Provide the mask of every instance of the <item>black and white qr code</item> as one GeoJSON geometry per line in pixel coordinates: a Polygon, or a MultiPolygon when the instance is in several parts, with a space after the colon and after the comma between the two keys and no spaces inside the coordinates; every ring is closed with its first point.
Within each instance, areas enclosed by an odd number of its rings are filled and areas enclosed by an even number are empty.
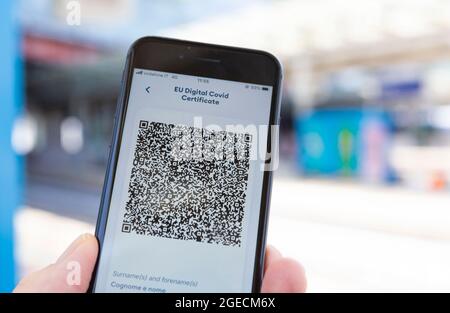
{"type": "Polygon", "coordinates": [[[221,131],[155,122],[140,121],[133,161],[124,218],[122,226],[122,232],[184,240],[189,240],[231,246],[241,246],[241,241],[249,166],[250,146],[253,138],[250,134],[234,132],[221,131]]]}

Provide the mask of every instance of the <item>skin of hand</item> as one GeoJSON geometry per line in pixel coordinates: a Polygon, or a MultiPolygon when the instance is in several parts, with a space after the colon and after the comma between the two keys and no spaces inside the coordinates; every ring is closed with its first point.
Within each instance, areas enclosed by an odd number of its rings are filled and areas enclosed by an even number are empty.
{"type": "MultiPolygon", "coordinates": [[[[61,293],[83,293],[87,291],[98,254],[98,244],[96,238],[88,233],[77,238],[58,259],[54,264],[50,265],[39,271],[33,273],[23,279],[16,287],[14,292],[19,293],[35,292],[40,293],[46,292],[61,293]],[[74,262],[78,262],[80,270],[80,277],[79,284],[68,284],[67,279],[70,266],[74,262]]],[[[266,251],[266,258],[262,288],[262,292],[270,293],[271,292],[304,292],[306,289],[306,279],[303,267],[295,260],[283,257],[280,252],[273,247],[269,246],[266,251]]]]}

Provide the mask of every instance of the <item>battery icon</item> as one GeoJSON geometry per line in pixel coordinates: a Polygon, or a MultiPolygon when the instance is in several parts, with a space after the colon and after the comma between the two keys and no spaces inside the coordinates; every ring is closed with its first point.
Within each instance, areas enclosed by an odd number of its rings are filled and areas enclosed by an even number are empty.
{"type": "Polygon", "coordinates": [[[263,92],[264,91],[268,91],[270,89],[267,87],[262,87],[263,92]]]}

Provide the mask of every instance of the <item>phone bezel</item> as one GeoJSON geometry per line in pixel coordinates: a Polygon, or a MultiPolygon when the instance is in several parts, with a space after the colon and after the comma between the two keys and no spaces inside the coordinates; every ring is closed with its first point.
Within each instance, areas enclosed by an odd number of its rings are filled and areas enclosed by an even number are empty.
{"type": "MultiPolygon", "coordinates": [[[[272,86],[273,90],[269,120],[269,125],[279,125],[282,72],[281,63],[272,55],[263,51],[202,43],[158,37],[143,37],[134,42],[129,49],[123,74],[120,94],[118,99],[114,123],[114,128],[101,200],[99,210],[95,234],[99,244],[99,256],[92,275],[89,291],[93,292],[95,288],[97,269],[104,240],[118,158],[120,151],[121,138],[125,120],[133,72],[134,68],[140,68],[172,73],[221,79],[272,86]]],[[[251,292],[260,292],[264,266],[266,239],[272,181],[272,171],[264,171],[261,200],[252,288],[251,292]]],[[[269,133],[267,145],[269,152],[271,147],[271,130],[269,126],[269,133]]]]}

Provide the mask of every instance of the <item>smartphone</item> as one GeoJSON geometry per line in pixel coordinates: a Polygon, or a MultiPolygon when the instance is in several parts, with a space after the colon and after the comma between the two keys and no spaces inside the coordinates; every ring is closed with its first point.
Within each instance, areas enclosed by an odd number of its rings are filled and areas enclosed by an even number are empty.
{"type": "Polygon", "coordinates": [[[92,292],[258,292],[261,286],[270,198],[272,171],[277,162],[277,131],[280,103],[281,65],[272,54],[261,51],[155,37],[145,37],[136,41],[129,50],[123,75],[122,86],[115,117],[114,130],[96,230],[100,251],[91,286],[92,292]]]}

